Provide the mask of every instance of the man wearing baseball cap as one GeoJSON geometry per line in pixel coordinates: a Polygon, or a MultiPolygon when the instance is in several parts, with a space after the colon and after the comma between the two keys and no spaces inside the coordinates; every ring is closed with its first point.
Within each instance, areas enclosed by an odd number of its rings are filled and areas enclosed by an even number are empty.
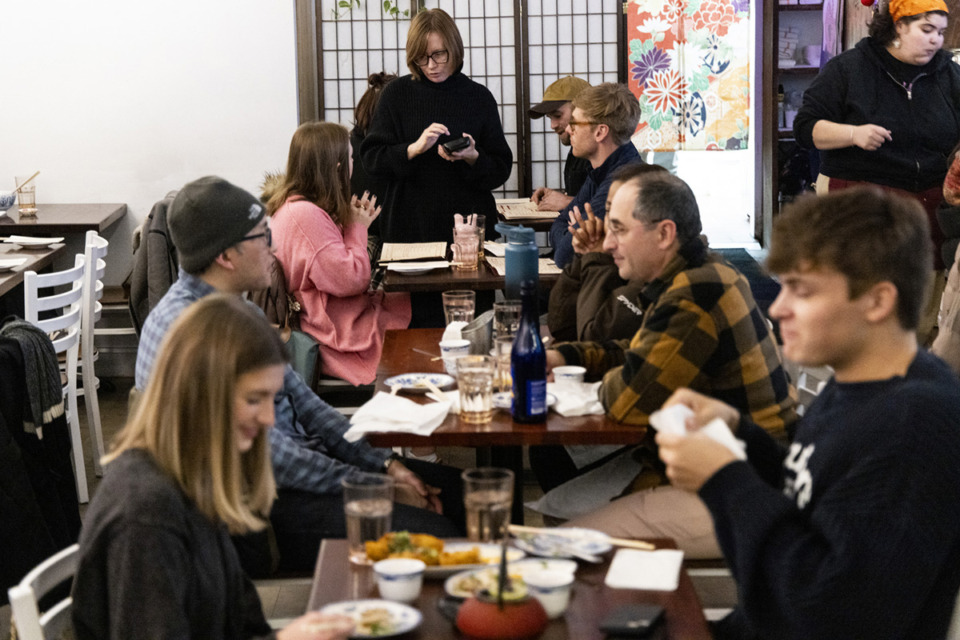
{"type": "MultiPolygon", "coordinates": [[[[571,117],[573,108],[571,102],[583,89],[591,87],[586,81],[574,76],[567,76],[557,80],[546,88],[541,102],[531,107],[528,112],[531,119],[539,119],[547,115],[550,121],[550,128],[559,136],[561,144],[569,147],[571,143],[567,125],[571,117]]],[[[584,183],[591,168],[589,160],[575,156],[569,150],[564,168],[564,191],[541,187],[537,188],[530,199],[537,205],[539,210],[550,211],[558,211],[569,205],[584,183]]]]}
{"type": "MultiPolygon", "coordinates": [[[[382,472],[394,477],[397,500],[406,503],[393,505],[393,527],[447,537],[463,535],[463,510],[458,469],[417,461],[402,464],[388,449],[374,448],[363,440],[348,444],[342,435],[350,426],[345,416],[319,398],[288,364],[284,377],[284,387],[275,400],[275,426],[269,432],[271,459],[278,491],[270,516],[279,549],[280,569],[310,571],[314,566],[321,539],[346,537],[341,480],[354,471],[382,472]],[[445,488],[440,493],[433,486],[445,488]]],[[[272,236],[262,203],[250,193],[218,177],[208,176],[186,184],[169,206],[168,229],[181,261],[177,279],[145,320],[136,363],[136,388],[145,389],[162,340],[177,317],[195,302],[214,292],[238,294],[269,287],[273,265],[272,236]]],[[[269,572],[269,561],[256,541],[235,538],[245,571],[262,575],[269,572]]]]}

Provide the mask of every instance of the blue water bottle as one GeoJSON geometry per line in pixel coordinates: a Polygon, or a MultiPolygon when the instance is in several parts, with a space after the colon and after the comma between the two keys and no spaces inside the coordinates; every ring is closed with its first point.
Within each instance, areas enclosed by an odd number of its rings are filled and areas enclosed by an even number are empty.
{"type": "Polygon", "coordinates": [[[522,282],[520,296],[522,303],[521,319],[511,352],[511,367],[513,390],[512,416],[515,422],[526,423],[545,422],[547,414],[546,372],[546,353],[540,334],[538,300],[538,287],[536,281],[526,280],[522,282]]]}
{"type": "Polygon", "coordinates": [[[535,240],[535,231],[531,228],[498,223],[495,229],[506,237],[507,243],[505,250],[505,293],[506,299],[520,299],[521,283],[525,281],[532,281],[535,291],[538,285],[538,277],[539,255],[535,240]]]}

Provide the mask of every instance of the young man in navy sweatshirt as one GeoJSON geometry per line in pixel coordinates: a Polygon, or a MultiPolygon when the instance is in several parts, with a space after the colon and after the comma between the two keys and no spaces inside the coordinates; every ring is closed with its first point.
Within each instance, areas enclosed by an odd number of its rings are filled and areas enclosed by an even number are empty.
{"type": "Polygon", "coordinates": [[[721,547],[738,584],[740,606],[714,629],[717,638],[898,638],[914,640],[946,637],[960,580],[960,382],[943,362],[918,347],[915,331],[932,267],[932,250],[925,214],[916,202],[872,188],[858,188],[800,200],[777,220],[767,265],[780,276],[783,289],[769,312],[779,322],[785,357],[802,365],[831,366],[836,373],[799,422],[793,442],[786,451],[732,407],[685,389],[677,391],[665,405],[681,403],[695,410],[686,436],[661,433],[656,438],[672,484],[698,493],[710,511],[721,547]],[[732,452],[696,429],[718,417],[746,444],[747,461],[737,461],[732,452]]]}

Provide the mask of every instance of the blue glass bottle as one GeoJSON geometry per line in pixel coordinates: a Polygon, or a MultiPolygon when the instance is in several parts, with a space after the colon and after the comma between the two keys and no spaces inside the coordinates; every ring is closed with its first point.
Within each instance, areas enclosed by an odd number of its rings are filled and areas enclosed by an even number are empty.
{"type": "Polygon", "coordinates": [[[512,416],[515,422],[526,423],[545,422],[547,414],[546,369],[546,353],[540,334],[538,299],[538,288],[535,280],[524,280],[520,287],[522,307],[520,324],[514,342],[511,354],[511,368],[513,388],[512,416]]]}

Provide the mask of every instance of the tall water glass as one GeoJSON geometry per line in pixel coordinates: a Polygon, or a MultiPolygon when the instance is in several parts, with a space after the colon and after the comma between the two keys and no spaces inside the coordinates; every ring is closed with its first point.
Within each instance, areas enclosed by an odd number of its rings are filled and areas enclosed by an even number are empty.
{"type": "Polygon", "coordinates": [[[494,334],[496,338],[505,337],[511,338],[516,334],[520,321],[522,305],[520,300],[506,300],[494,303],[494,334]]]}
{"type": "Polygon", "coordinates": [[[487,542],[496,542],[502,539],[507,533],[513,499],[514,475],[510,469],[490,467],[467,469],[462,474],[468,538],[472,541],[487,542]]]}
{"type": "Polygon", "coordinates": [[[493,357],[486,355],[468,355],[456,359],[457,380],[459,393],[460,413],[460,419],[465,422],[473,424],[482,424],[490,422],[494,412],[493,401],[493,389],[496,370],[496,362],[493,357]]]}
{"type": "Polygon", "coordinates": [[[451,290],[442,292],[442,301],[446,324],[456,321],[469,322],[474,319],[476,300],[476,293],[471,290],[451,290]]]}
{"type": "Polygon", "coordinates": [[[366,541],[378,539],[390,530],[393,505],[394,480],[389,475],[355,471],[347,475],[342,481],[345,516],[350,562],[357,564],[373,564],[367,557],[365,546],[366,541]]]}

